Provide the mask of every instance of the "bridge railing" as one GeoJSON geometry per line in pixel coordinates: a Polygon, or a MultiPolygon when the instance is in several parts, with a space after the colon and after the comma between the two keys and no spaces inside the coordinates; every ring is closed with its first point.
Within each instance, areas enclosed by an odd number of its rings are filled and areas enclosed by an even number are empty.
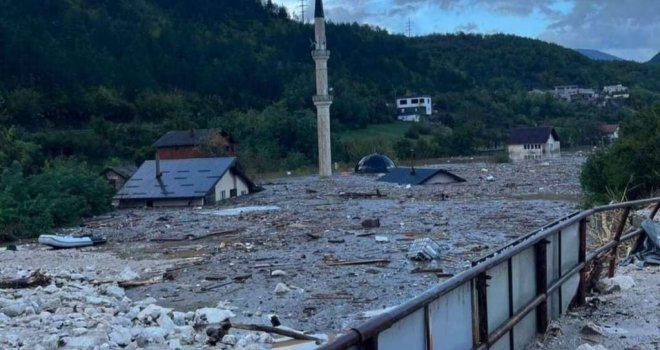
{"type": "Polygon", "coordinates": [[[660,197],[648,199],[601,206],[568,215],[537,230],[507,243],[475,261],[472,267],[393,309],[376,316],[318,349],[327,350],[351,349],[355,350],[522,349],[539,333],[544,333],[550,321],[556,319],[566,312],[571,304],[580,305],[585,304],[588,266],[592,260],[606,258],[608,277],[614,275],[619,244],[637,237],[635,244],[642,244],[641,229],[632,228],[624,232],[630,212],[642,206],[655,205],[650,214],[651,220],[660,208],[660,197]],[[596,214],[605,212],[621,213],[611,241],[590,251],[587,247],[587,222],[596,214]]]}

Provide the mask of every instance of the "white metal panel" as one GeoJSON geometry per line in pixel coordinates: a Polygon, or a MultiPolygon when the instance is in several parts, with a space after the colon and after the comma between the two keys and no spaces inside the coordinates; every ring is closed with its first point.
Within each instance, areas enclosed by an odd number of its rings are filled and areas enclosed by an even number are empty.
{"type": "Polygon", "coordinates": [[[518,324],[514,326],[513,335],[514,333],[514,350],[523,349],[537,336],[536,310],[534,310],[523,318],[518,324]]]}
{"type": "Polygon", "coordinates": [[[435,301],[429,304],[432,344],[432,350],[453,350],[472,349],[472,297],[471,283],[467,282],[435,301]]]}
{"type": "Polygon", "coordinates": [[[407,350],[425,349],[424,318],[424,310],[423,308],[397,322],[391,327],[379,334],[378,338],[379,350],[396,350],[409,349],[407,350]]]}
{"type": "Polygon", "coordinates": [[[488,280],[487,297],[487,303],[488,327],[489,331],[493,331],[503,324],[509,317],[509,300],[508,269],[508,262],[506,261],[486,272],[492,278],[488,280]]]}
{"type": "Polygon", "coordinates": [[[578,265],[579,243],[579,222],[578,222],[562,230],[561,260],[562,275],[564,275],[576,266],[578,265]]]}
{"type": "Polygon", "coordinates": [[[562,313],[566,313],[571,302],[577,293],[579,282],[579,274],[575,274],[574,276],[570,278],[561,286],[562,298],[562,313]]]}
{"type": "Polygon", "coordinates": [[[510,345],[510,332],[508,332],[497,341],[494,345],[489,348],[491,350],[511,350],[510,345]]]}
{"type": "MultiPolygon", "coordinates": [[[[550,243],[546,245],[546,249],[547,258],[546,262],[548,287],[550,285],[560,277],[559,272],[559,242],[558,233],[556,233],[551,235],[547,238],[550,243]]],[[[548,314],[550,319],[555,320],[560,316],[559,293],[558,291],[549,295],[548,300],[548,314]]]]}
{"type": "Polygon", "coordinates": [[[513,309],[515,313],[525,307],[536,296],[536,269],[534,248],[530,248],[516,255],[512,259],[512,273],[513,309]]]}

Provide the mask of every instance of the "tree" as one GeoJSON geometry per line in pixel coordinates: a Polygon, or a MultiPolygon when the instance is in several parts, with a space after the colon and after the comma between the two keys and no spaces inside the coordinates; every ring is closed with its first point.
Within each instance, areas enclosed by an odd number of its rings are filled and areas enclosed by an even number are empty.
{"type": "Polygon", "coordinates": [[[600,150],[590,156],[583,168],[580,180],[585,193],[587,204],[602,203],[612,200],[620,200],[624,199],[633,200],[656,195],[660,189],[660,136],[660,104],[650,108],[645,109],[625,121],[621,126],[620,137],[610,148],[600,150]]]}

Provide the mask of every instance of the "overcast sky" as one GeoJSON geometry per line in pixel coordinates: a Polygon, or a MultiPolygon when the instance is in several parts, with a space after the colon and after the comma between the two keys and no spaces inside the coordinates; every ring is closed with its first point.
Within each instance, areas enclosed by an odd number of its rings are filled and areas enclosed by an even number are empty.
{"type": "MultiPolygon", "coordinates": [[[[324,0],[326,17],[335,22],[353,22],[376,25],[394,33],[407,33],[409,19],[412,35],[463,31],[475,33],[509,33],[553,42],[569,48],[579,48],[596,49],[625,59],[647,61],[660,51],[660,0],[324,0]]],[[[274,0],[273,2],[287,6],[291,13],[299,14],[300,0],[274,0]]],[[[307,5],[307,14],[313,13],[313,0],[304,0],[307,5]]]]}

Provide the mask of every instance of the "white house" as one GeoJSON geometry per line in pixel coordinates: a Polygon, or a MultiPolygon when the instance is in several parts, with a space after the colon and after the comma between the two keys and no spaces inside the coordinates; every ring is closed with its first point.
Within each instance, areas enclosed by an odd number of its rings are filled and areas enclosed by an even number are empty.
{"type": "Polygon", "coordinates": [[[413,96],[398,98],[396,99],[397,117],[398,120],[406,121],[419,122],[422,116],[430,116],[432,113],[432,101],[430,96],[424,95],[419,96],[413,96]]]}
{"type": "Polygon", "coordinates": [[[244,195],[254,192],[255,186],[236,166],[236,159],[232,157],[225,157],[221,158],[198,158],[145,161],[135,173],[125,184],[113,199],[119,207],[154,207],[177,206],[193,206],[212,205],[225,199],[244,195]]]}
{"type": "Polygon", "coordinates": [[[521,128],[512,130],[510,136],[508,147],[509,157],[513,160],[535,159],[557,157],[560,155],[560,139],[554,128],[550,127],[532,127],[530,128],[521,128]]]}
{"type": "Polygon", "coordinates": [[[613,85],[605,86],[603,88],[603,93],[608,94],[618,94],[625,93],[628,89],[627,87],[621,84],[615,84],[617,85],[613,85]]]}

